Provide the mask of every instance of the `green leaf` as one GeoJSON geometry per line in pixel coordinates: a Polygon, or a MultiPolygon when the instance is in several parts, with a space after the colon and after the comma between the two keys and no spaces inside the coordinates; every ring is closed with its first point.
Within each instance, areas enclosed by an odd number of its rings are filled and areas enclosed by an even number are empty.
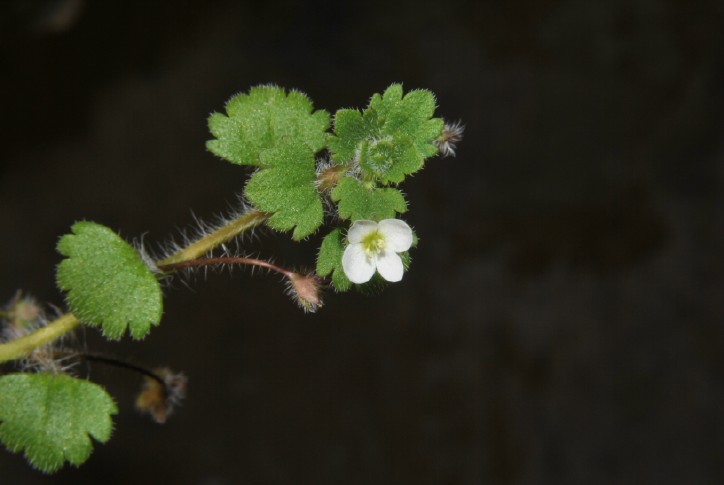
{"type": "Polygon", "coordinates": [[[424,160],[418,153],[412,137],[399,133],[390,136],[370,141],[366,140],[360,143],[360,164],[364,173],[373,174],[384,182],[398,183],[403,181],[406,175],[416,172],[422,167],[424,160]]]}
{"type": "Polygon", "coordinates": [[[324,277],[332,273],[332,281],[334,288],[338,291],[343,292],[349,290],[352,285],[343,270],[342,263],[342,257],[344,250],[344,237],[340,228],[337,228],[330,232],[323,240],[319,252],[317,262],[317,275],[324,277]]]}
{"type": "MultiPolygon", "coordinates": [[[[378,113],[378,122],[383,128],[381,133],[392,134],[399,131],[414,136],[425,134],[425,127],[431,119],[435,109],[435,97],[429,90],[413,90],[403,97],[401,84],[392,84],[382,96],[376,94],[372,97],[369,107],[378,113]]],[[[435,135],[439,136],[440,132],[435,135]]]]}
{"type": "Polygon", "coordinates": [[[111,415],[118,413],[116,405],[103,388],[91,382],[61,374],[42,373],[38,374],[11,374],[0,377],[0,441],[12,452],[24,451],[26,457],[32,466],[45,473],[51,473],[62,467],[65,461],[78,466],[86,461],[92,452],[91,437],[104,444],[110,437],[112,429],[111,415]]]}
{"type": "Polygon", "coordinates": [[[307,96],[300,92],[293,90],[286,94],[283,88],[267,85],[252,88],[248,94],[241,93],[234,96],[226,103],[226,114],[214,113],[209,118],[209,128],[215,139],[207,141],[207,148],[216,155],[232,163],[246,165],[259,165],[261,153],[267,149],[276,147],[281,143],[307,147],[313,154],[324,148],[326,141],[326,132],[330,123],[329,113],[321,109],[313,113],[313,105],[307,96]]]}
{"type": "Polygon", "coordinates": [[[435,108],[435,99],[432,93],[426,90],[414,90],[403,96],[402,85],[393,83],[382,95],[377,94],[373,96],[367,109],[362,113],[355,110],[340,110],[336,113],[334,121],[334,135],[328,140],[328,147],[332,154],[332,158],[338,163],[357,162],[365,175],[385,184],[402,182],[406,176],[421,169],[425,159],[435,155],[437,151],[434,141],[440,136],[443,128],[443,119],[432,118],[435,108]]]}
{"type": "Polygon", "coordinates": [[[261,154],[260,165],[264,168],[253,175],[245,189],[245,196],[260,210],[273,213],[266,223],[271,227],[283,231],[294,228],[293,239],[299,240],[313,233],[323,221],[323,207],[316,185],[315,159],[312,152],[302,146],[283,144],[278,147],[266,150],[261,154]]]}
{"type": "Polygon", "coordinates": [[[331,198],[338,203],[339,216],[344,219],[358,220],[362,219],[378,221],[390,218],[394,218],[396,213],[402,213],[407,211],[407,204],[401,192],[394,188],[383,188],[367,187],[361,182],[351,177],[344,177],[332,191],[331,198]]]}
{"type": "Polygon", "coordinates": [[[133,338],[140,339],[148,333],[151,326],[159,323],[162,312],[162,293],[158,281],[140,257],[137,251],[107,227],[92,222],[84,221],[72,225],[72,233],[62,237],[57,245],[58,252],[67,257],[58,265],[56,277],[59,288],[67,292],[66,301],[72,312],[84,323],[94,326],[101,326],[104,336],[110,339],[120,339],[128,327],[133,338]]]}
{"type": "Polygon", "coordinates": [[[249,94],[240,94],[231,98],[226,105],[226,115],[215,113],[209,118],[209,127],[216,139],[207,142],[207,147],[217,155],[233,163],[257,166],[262,169],[252,176],[245,189],[245,195],[259,210],[273,214],[266,223],[272,228],[283,231],[294,229],[292,237],[298,241],[314,232],[323,221],[323,206],[316,187],[316,168],[314,154],[325,146],[330,117],[324,110],[313,112],[312,102],[303,94],[297,91],[286,92],[281,88],[273,86],[260,86],[251,89],[249,94]]]}
{"type": "Polygon", "coordinates": [[[339,109],[334,116],[334,127],[336,136],[330,136],[328,143],[328,147],[334,160],[340,163],[344,163],[354,159],[359,144],[367,138],[371,136],[375,128],[372,124],[369,116],[365,119],[360,111],[352,109],[339,109]]]}

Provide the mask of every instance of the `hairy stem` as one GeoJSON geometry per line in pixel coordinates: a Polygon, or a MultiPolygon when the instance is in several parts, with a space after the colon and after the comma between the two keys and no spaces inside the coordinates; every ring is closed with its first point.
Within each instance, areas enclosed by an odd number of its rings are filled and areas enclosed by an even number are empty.
{"type": "Polygon", "coordinates": [[[196,241],[172,255],[158,262],[159,267],[190,260],[198,258],[216,247],[238,235],[264,222],[269,216],[269,214],[255,210],[250,210],[231,222],[224,226],[196,241]]]}
{"type": "Polygon", "coordinates": [[[66,313],[47,325],[25,336],[0,345],[0,363],[6,361],[19,359],[30,353],[36,348],[48,343],[60,337],[75,328],[81,322],[71,313],[66,313]]]}
{"type": "MultiPolygon", "coordinates": [[[[158,262],[158,267],[166,267],[188,261],[194,260],[218,246],[240,234],[261,224],[268,218],[269,214],[255,210],[250,210],[216,230],[196,241],[172,255],[158,262]]],[[[46,344],[60,337],[78,326],[81,322],[70,312],[63,315],[39,329],[25,336],[0,345],[0,363],[12,360],[21,359],[38,347],[46,344]]]]}
{"type": "Polygon", "coordinates": [[[172,271],[178,269],[192,267],[200,267],[213,265],[232,264],[256,266],[266,268],[288,277],[292,276],[293,272],[289,270],[260,259],[239,257],[220,257],[216,258],[202,258],[174,263],[158,264],[158,268],[164,271],[172,271]]]}

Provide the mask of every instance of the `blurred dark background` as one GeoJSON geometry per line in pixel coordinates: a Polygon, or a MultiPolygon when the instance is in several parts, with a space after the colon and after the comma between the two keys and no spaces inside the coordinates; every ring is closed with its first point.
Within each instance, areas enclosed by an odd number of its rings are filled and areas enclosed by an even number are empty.
{"type": "MultiPolygon", "coordinates": [[[[465,122],[466,132],[457,157],[434,161],[404,185],[412,209],[405,217],[422,237],[410,273],[378,297],[329,293],[319,314],[305,315],[284,295],[277,277],[244,273],[215,275],[168,291],[163,322],[144,342],[106,343],[94,329],[84,332],[89,348],[150,366],[169,365],[189,375],[189,399],[163,427],[132,410],[139,376],[95,365],[90,377],[107,387],[119,404],[115,435],[83,465],[46,477],[30,469],[21,456],[0,452],[0,483],[7,484],[151,483],[236,484],[722,483],[724,479],[724,266],[723,7],[721,2],[634,0],[467,2],[189,2],[10,0],[0,6],[0,105],[3,118],[0,175],[0,297],[7,302],[18,288],[59,306],[63,296],[54,288],[55,243],[75,220],[95,220],[154,247],[193,223],[192,212],[204,219],[224,212],[244,186],[246,173],[205,152],[206,117],[234,93],[268,82],[305,91],[319,108],[364,107],[370,95],[394,82],[435,92],[441,117],[465,122]]],[[[267,230],[244,247],[294,267],[313,266],[319,235],[299,245],[267,230]]]]}

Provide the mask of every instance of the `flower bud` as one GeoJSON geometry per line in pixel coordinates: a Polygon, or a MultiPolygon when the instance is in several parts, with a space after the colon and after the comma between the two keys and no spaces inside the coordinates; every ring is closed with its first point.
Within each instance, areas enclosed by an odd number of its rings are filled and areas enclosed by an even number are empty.
{"type": "Polygon", "coordinates": [[[317,309],[323,305],[321,297],[321,289],[320,291],[321,282],[319,278],[313,274],[290,273],[288,276],[289,284],[288,291],[289,295],[293,297],[302,309],[311,313],[315,313],[317,309]]]}
{"type": "Polygon", "coordinates": [[[349,167],[345,165],[324,165],[319,167],[319,171],[317,177],[317,185],[320,192],[325,192],[335,187],[343,175],[345,174],[349,167]]]}

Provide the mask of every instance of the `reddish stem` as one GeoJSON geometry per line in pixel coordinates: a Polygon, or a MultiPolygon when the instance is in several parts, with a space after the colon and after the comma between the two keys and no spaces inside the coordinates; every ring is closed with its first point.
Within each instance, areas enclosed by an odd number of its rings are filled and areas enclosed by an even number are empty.
{"type": "Polygon", "coordinates": [[[165,264],[157,266],[163,271],[170,271],[187,267],[201,267],[210,265],[233,264],[257,266],[266,268],[281,274],[287,277],[291,277],[294,273],[291,271],[273,264],[266,261],[253,258],[233,257],[217,257],[215,258],[199,258],[191,260],[174,263],[165,264]]]}

